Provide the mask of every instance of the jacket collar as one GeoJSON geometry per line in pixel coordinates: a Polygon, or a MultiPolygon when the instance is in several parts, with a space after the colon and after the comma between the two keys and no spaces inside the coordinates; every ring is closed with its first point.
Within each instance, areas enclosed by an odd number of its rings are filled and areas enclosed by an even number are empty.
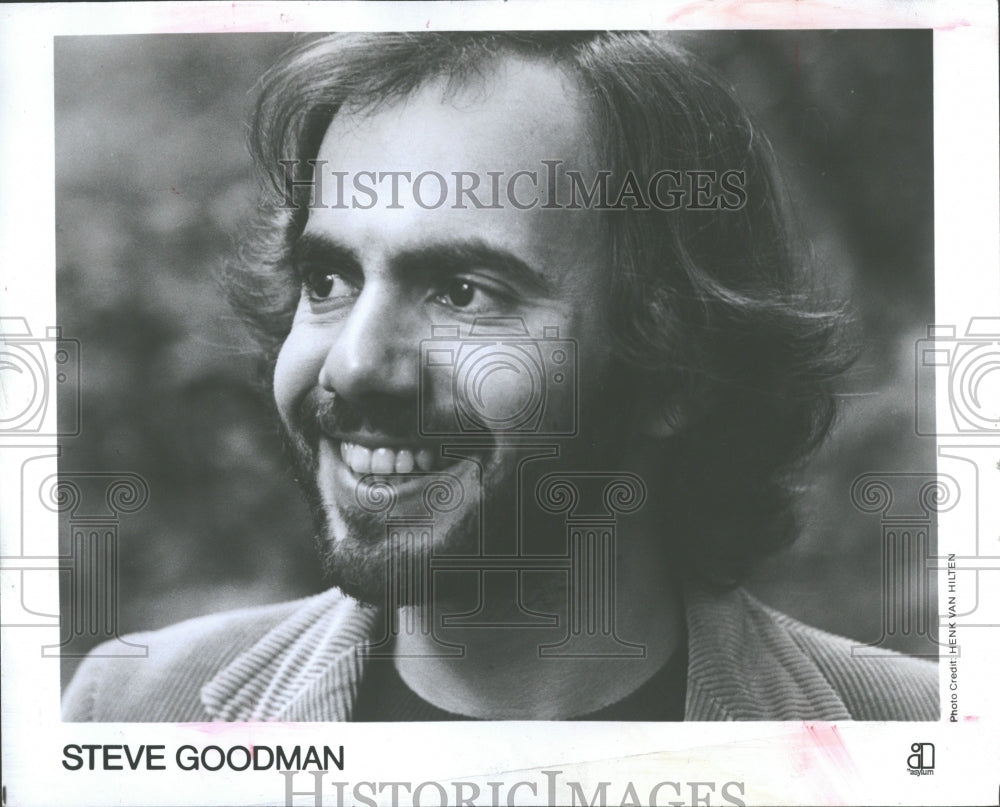
{"type": "MultiPolygon", "coordinates": [[[[849,711],[812,658],[803,651],[785,625],[792,621],[761,604],[740,588],[720,593],[685,585],[683,594],[689,646],[685,720],[849,720],[849,711]]],[[[303,601],[301,607],[218,673],[202,688],[202,702],[213,720],[236,721],[336,722],[350,720],[364,666],[364,651],[384,623],[377,610],[363,607],[334,589],[303,601]]]]}
{"type": "Polygon", "coordinates": [[[847,720],[851,717],[848,709],[812,657],[801,648],[789,626],[800,624],[765,606],[741,588],[716,593],[693,586],[685,586],[684,602],[689,641],[689,654],[685,720],[693,721],[730,720],[847,720]]]}
{"type": "Polygon", "coordinates": [[[334,588],[325,593],[306,599],[291,617],[271,629],[248,650],[238,656],[203,687],[201,693],[202,702],[212,719],[223,721],[275,720],[292,722],[313,720],[336,721],[348,720],[361,676],[362,651],[373,634],[380,617],[376,610],[362,607],[334,588]]]}

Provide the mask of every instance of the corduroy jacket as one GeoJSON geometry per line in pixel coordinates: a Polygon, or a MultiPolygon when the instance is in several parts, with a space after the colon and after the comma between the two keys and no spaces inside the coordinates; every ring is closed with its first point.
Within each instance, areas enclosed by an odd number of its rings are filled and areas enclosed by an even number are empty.
{"type": "MultiPolygon", "coordinates": [[[[100,645],[84,660],[63,697],[65,721],[132,722],[276,721],[349,721],[364,671],[364,648],[379,621],[379,614],[332,590],[311,598],[197,618],[158,631],[127,636],[129,643],[148,646],[148,658],[117,658],[112,644],[100,645]]],[[[937,720],[939,713],[938,664],[901,655],[852,656],[854,642],[805,625],[758,602],[742,589],[719,593],[689,587],[683,595],[689,643],[685,719],[692,721],[741,720],[937,720]]]]}

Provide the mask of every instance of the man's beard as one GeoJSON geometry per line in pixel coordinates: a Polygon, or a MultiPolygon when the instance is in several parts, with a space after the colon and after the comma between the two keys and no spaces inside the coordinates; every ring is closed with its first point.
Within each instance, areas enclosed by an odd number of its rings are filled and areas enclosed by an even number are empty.
{"type": "MultiPolygon", "coordinates": [[[[589,427],[571,441],[554,438],[520,446],[524,454],[544,457],[534,462],[524,461],[523,473],[512,449],[498,439],[489,450],[475,453],[479,465],[478,484],[466,496],[465,506],[426,525],[405,519],[401,523],[388,520],[386,512],[371,512],[351,502],[328,503],[318,485],[319,443],[323,432],[365,427],[376,433],[391,434],[403,420],[401,408],[394,403],[367,402],[363,408],[336,397],[318,398],[319,393],[310,393],[301,401],[292,424],[281,421],[283,435],[313,519],[316,544],[328,582],[359,602],[377,607],[431,604],[442,613],[463,610],[474,603],[482,579],[466,571],[432,571],[432,557],[461,556],[465,559],[487,554],[564,555],[567,550],[565,524],[532,508],[531,483],[548,470],[597,470],[611,472],[620,470],[627,418],[620,404],[612,405],[608,391],[624,389],[609,382],[596,389],[582,408],[588,415],[589,427]],[[514,538],[519,526],[524,535],[520,548],[514,538]],[[556,450],[550,461],[543,456],[556,450]]],[[[532,572],[546,596],[536,597],[527,592],[522,605],[545,611],[547,603],[564,601],[563,575],[532,572]]],[[[443,444],[463,442],[459,435],[443,444]]],[[[381,478],[391,488],[394,477],[381,478]]],[[[435,473],[425,475],[431,485],[435,473]]]]}
{"type": "MultiPolygon", "coordinates": [[[[284,432],[297,473],[297,478],[312,515],[314,530],[314,540],[326,580],[363,604],[381,607],[391,602],[395,605],[425,605],[429,594],[432,556],[475,557],[481,553],[481,545],[495,545],[507,536],[496,534],[507,527],[496,524],[481,524],[481,514],[513,505],[517,483],[517,466],[486,460],[487,467],[481,469],[481,483],[475,490],[465,491],[467,506],[456,516],[401,524],[390,521],[384,512],[371,512],[357,507],[333,505],[334,513],[324,499],[317,482],[316,451],[294,436],[285,427],[284,432]],[[390,598],[389,585],[394,589],[390,598]]],[[[468,600],[471,590],[469,576],[455,571],[438,572],[433,577],[435,604],[468,600]]],[[[427,487],[432,485],[437,474],[426,474],[427,487]]]]}

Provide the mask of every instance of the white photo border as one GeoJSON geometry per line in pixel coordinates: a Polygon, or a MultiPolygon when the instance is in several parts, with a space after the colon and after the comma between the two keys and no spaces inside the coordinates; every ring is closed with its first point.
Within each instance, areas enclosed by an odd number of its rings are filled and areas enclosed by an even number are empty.
{"type": "MultiPolygon", "coordinates": [[[[546,804],[544,770],[559,771],[591,797],[602,781],[610,781],[609,803],[619,804],[627,782],[645,799],[651,784],[668,779],[685,785],[682,796],[663,789],[660,799],[693,799],[688,783],[717,782],[710,804],[724,803],[721,784],[739,782],[729,793],[747,804],[993,804],[1000,787],[1000,690],[996,685],[1000,646],[993,628],[1000,625],[1000,571],[1000,504],[979,492],[979,508],[958,507],[940,516],[938,554],[956,556],[957,568],[974,573],[981,595],[976,616],[960,624],[962,702],[960,720],[950,721],[948,665],[941,663],[941,720],[933,724],[886,723],[595,724],[537,723],[460,724],[394,724],[391,732],[376,724],[68,724],[59,719],[59,665],[39,655],[38,646],[58,644],[58,582],[55,513],[23,513],[18,481],[22,462],[31,456],[56,473],[56,438],[1,435],[0,440],[0,554],[5,612],[19,601],[24,570],[49,570],[28,609],[38,619],[29,627],[3,627],[3,782],[8,805],[77,805],[286,804],[285,778],[272,771],[199,774],[176,771],[169,752],[183,745],[344,745],[346,769],[326,777],[342,781],[478,782],[503,781],[502,800],[518,780],[538,783],[518,790],[517,803],[546,804]],[[61,763],[66,743],[161,744],[167,748],[167,771],[68,771],[61,763]],[[933,743],[937,762],[934,776],[910,776],[905,763],[914,743],[933,743]],[[51,545],[51,556],[27,555],[18,544],[26,517],[51,545]],[[969,550],[969,535],[979,536],[974,553],[969,550]]],[[[965,335],[975,318],[1000,317],[1000,267],[998,182],[997,11],[993,2],[804,2],[530,3],[514,0],[506,3],[163,3],[8,5],[0,14],[0,174],[4,186],[0,215],[0,316],[24,317],[34,335],[55,322],[53,36],[86,34],[404,29],[675,28],[686,30],[740,28],[934,28],[935,320],[965,335]]],[[[996,486],[999,436],[939,439],[939,472],[962,474],[996,486]]],[[[311,775],[297,774],[291,804],[313,804],[311,775]]],[[[948,613],[947,565],[942,563],[939,591],[940,614],[948,613]]],[[[947,378],[938,375],[939,420],[948,404],[947,378]]],[[[328,785],[322,804],[337,804],[335,788],[328,785]]]]}

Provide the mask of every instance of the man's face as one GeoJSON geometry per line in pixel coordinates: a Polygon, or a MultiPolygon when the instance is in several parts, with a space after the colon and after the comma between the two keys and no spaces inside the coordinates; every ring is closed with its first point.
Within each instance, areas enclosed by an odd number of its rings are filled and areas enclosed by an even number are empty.
{"type": "MultiPolygon", "coordinates": [[[[430,82],[407,98],[366,113],[343,111],[333,119],[318,154],[326,204],[335,203],[333,172],[346,172],[346,188],[360,172],[436,172],[449,180],[448,202],[425,210],[405,191],[394,201],[385,181],[371,209],[313,207],[294,254],[303,289],[291,330],[279,354],[274,377],[275,399],[316,513],[333,581],[358,598],[381,602],[388,551],[386,537],[386,518],[427,514],[423,501],[429,482],[440,479],[461,492],[448,512],[434,514],[434,552],[476,554],[491,525],[478,523],[491,499],[512,502],[519,452],[509,447],[525,434],[475,433],[471,442],[481,443],[464,458],[443,456],[447,446],[471,441],[461,427],[444,436],[455,422],[457,343],[467,343],[474,320],[496,316],[520,321],[540,348],[546,414],[534,427],[534,437],[580,412],[578,437],[548,440],[560,449],[554,468],[604,461],[618,431],[598,402],[621,404],[609,397],[610,340],[604,309],[609,281],[608,250],[596,210],[518,209],[501,196],[500,209],[455,208],[454,172],[475,172],[488,188],[488,172],[542,171],[542,161],[557,159],[590,179],[594,170],[588,120],[573,83],[553,66],[511,58],[447,97],[444,82],[430,82]],[[555,327],[561,342],[575,346],[579,400],[571,377],[553,383],[552,349],[541,339],[555,327]],[[436,325],[459,329],[445,352],[427,353],[436,325]],[[391,511],[371,512],[386,484],[396,497],[391,511]],[[437,355],[435,370],[426,366],[437,355]]],[[[487,352],[477,358],[484,370],[468,393],[487,422],[499,422],[520,410],[532,385],[500,349],[492,366],[487,352]]],[[[423,186],[424,198],[437,199],[438,184],[432,180],[423,186]]]]}

